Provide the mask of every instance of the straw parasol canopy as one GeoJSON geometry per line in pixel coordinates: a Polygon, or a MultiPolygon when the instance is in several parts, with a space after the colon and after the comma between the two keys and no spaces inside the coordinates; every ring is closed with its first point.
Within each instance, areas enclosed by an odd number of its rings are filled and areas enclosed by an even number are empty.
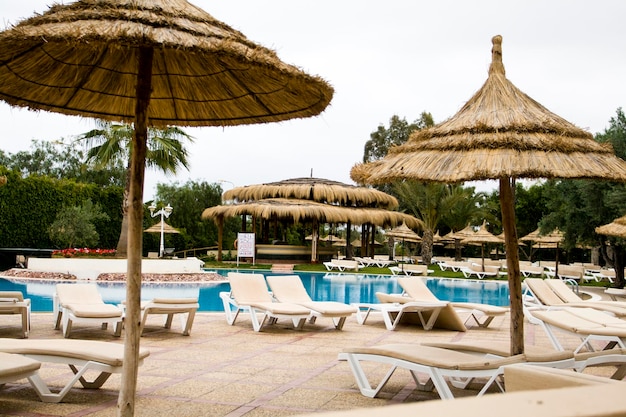
{"type": "Polygon", "coordinates": [[[616,219],[612,222],[608,224],[600,226],[595,228],[595,232],[598,234],[612,236],[622,238],[626,238],[626,215],[616,219]]]}
{"type": "Polygon", "coordinates": [[[595,142],[592,135],[551,112],[517,88],[506,78],[502,57],[502,36],[492,38],[492,60],[486,82],[454,116],[433,127],[414,132],[406,143],[391,149],[386,157],[370,164],[356,165],[351,172],[351,178],[359,183],[374,184],[409,178],[423,181],[456,182],[491,179],[499,179],[503,227],[505,235],[508,273],[511,301],[511,354],[524,352],[523,312],[517,236],[514,209],[514,183],[516,178],[584,178],[626,181],[626,162],[616,157],[610,145],[595,142]]]}
{"type": "Polygon", "coordinates": [[[128,123],[135,123],[137,79],[150,79],[151,94],[147,117],[151,126],[221,126],[271,122],[318,115],[330,102],[333,91],[322,79],[308,75],[296,67],[281,62],[274,51],[253,43],[242,34],[185,0],[83,0],[64,5],[55,5],[42,15],[37,15],[0,34],[0,97],[11,105],[128,123]],[[138,64],[143,50],[152,50],[151,73],[142,74],[138,64]]]}
{"type": "Polygon", "coordinates": [[[311,222],[315,220],[321,223],[343,223],[362,224],[369,223],[383,227],[394,226],[403,223],[407,223],[416,228],[421,227],[422,223],[419,219],[404,213],[374,208],[360,208],[336,206],[313,201],[281,198],[274,198],[235,204],[215,206],[205,209],[202,215],[202,219],[216,219],[226,217],[233,217],[241,215],[251,215],[265,219],[290,219],[297,223],[311,222]]]}
{"type": "Polygon", "coordinates": [[[163,220],[162,220],[157,223],[144,230],[145,233],[161,233],[161,230],[163,230],[163,233],[174,234],[179,234],[180,232],[175,228],[170,225],[163,220]]]}
{"type": "Polygon", "coordinates": [[[484,247],[486,243],[504,243],[504,239],[494,235],[487,230],[485,221],[481,226],[478,231],[474,232],[473,234],[461,239],[461,243],[478,244],[482,247],[481,248],[482,270],[484,271],[484,247]]]}
{"type": "Polygon", "coordinates": [[[402,223],[402,224],[385,233],[386,236],[391,237],[395,239],[399,239],[403,241],[413,242],[417,242],[421,241],[421,237],[407,226],[406,223],[402,223]]]}
{"type": "Polygon", "coordinates": [[[118,406],[120,415],[133,415],[138,370],[143,196],[147,132],[147,126],[222,126],[271,122],[318,115],[332,99],[333,89],[321,78],[308,75],[296,67],[281,62],[273,51],[249,41],[244,35],[184,0],[82,0],[63,5],[57,5],[0,33],[0,98],[11,105],[66,114],[132,123],[134,128],[133,149],[129,171],[127,301],[125,335],[125,358],[118,406]]]}
{"type": "Polygon", "coordinates": [[[233,200],[239,202],[258,200],[269,198],[289,198],[315,201],[325,203],[345,206],[376,207],[393,210],[399,206],[396,198],[379,190],[347,184],[331,180],[309,177],[288,179],[283,181],[238,187],[226,191],[223,195],[224,200],[233,200]]]}

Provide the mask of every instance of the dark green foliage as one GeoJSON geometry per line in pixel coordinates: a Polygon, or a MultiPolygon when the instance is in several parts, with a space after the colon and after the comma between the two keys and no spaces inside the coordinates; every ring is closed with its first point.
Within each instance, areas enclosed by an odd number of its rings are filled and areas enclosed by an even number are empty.
{"type": "MultiPolygon", "coordinates": [[[[169,224],[181,231],[181,236],[168,236],[168,240],[176,244],[176,250],[213,246],[217,244],[217,226],[211,221],[205,221],[201,219],[202,212],[207,208],[221,204],[221,196],[222,190],[219,184],[210,184],[204,181],[200,182],[190,181],[182,185],[176,183],[170,185],[158,184],[156,198],[158,202],[171,205],[174,209],[168,220],[169,224]]],[[[151,224],[155,223],[156,219],[152,219],[151,224]]]]}
{"type": "Polygon", "coordinates": [[[48,230],[59,212],[66,206],[75,206],[80,205],[89,200],[102,207],[102,211],[109,216],[109,220],[99,220],[93,222],[100,237],[99,245],[103,248],[115,248],[115,239],[110,239],[111,233],[115,236],[119,235],[121,217],[119,212],[122,198],[122,189],[118,187],[110,187],[102,188],[94,184],[83,184],[68,180],[56,180],[48,177],[32,176],[23,179],[18,172],[8,172],[2,172],[7,175],[7,184],[0,188],[0,209],[3,214],[0,218],[0,247],[56,248],[48,234],[48,230]]]}
{"type": "Polygon", "coordinates": [[[48,230],[49,236],[53,243],[62,248],[98,248],[99,236],[94,223],[97,221],[104,221],[109,220],[108,216],[102,212],[98,204],[94,205],[91,200],[87,200],[80,205],[63,207],[57,214],[56,218],[48,230]]]}

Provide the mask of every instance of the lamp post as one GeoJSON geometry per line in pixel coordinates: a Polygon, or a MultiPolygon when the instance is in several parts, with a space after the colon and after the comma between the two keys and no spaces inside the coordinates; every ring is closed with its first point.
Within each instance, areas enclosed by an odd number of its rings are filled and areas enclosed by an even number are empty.
{"type": "Polygon", "coordinates": [[[158,208],[152,203],[148,208],[151,214],[151,217],[155,217],[160,215],[161,221],[160,241],[159,256],[160,258],[163,257],[165,251],[164,242],[164,215],[167,219],[173,210],[173,209],[169,204],[157,211],[154,211],[158,208]]]}

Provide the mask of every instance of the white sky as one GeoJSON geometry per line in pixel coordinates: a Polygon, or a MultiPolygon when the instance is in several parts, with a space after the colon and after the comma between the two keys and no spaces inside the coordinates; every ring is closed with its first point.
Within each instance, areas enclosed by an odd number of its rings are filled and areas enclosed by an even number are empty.
{"type": "MultiPolygon", "coordinates": [[[[622,0],[556,0],[484,1],[444,0],[430,1],[392,0],[192,0],[194,4],[243,33],[251,40],[276,51],[283,61],[327,80],[336,90],[330,105],[320,116],[272,124],[222,128],[184,128],[197,140],[190,148],[192,169],[173,178],[154,172],[146,172],[145,200],[153,198],[156,183],[224,180],[223,189],[311,175],[352,184],[349,169],[362,160],[364,144],[380,124],[386,125],[394,114],[413,122],[423,110],[431,113],[437,123],[452,116],[484,83],[491,58],[491,37],[497,34],[503,35],[503,59],[508,78],[519,88],[553,112],[594,134],[605,130],[618,107],[626,107],[626,2],[622,0]]],[[[31,139],[52,140],[76,136],[95,127],[93,120],[12,108],[0,101],[0,149],[12,153],[30,148],[31,139]]],[[[0,23],[3,28],[37,12],[43,13],[53,0],[0,0],[0,23]]],[[[477,188],[489,190],[497,185],[488,181],[477,188]]]]}

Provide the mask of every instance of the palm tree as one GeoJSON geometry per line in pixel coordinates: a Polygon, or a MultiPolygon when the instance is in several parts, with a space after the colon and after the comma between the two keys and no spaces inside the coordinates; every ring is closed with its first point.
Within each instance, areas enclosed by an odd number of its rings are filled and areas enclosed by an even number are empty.
{"type": "MultiPolygon", "coordinates": [[[[123,217],[121,230],[117,248],[117,256],[126,258],[127,252],[128,215],[130,184],[128,180],[130,176],[130,157],[132,150],[133,126],[124,124],[116,124],[106,121],[98,121],[98,128],[85,133],[78,138],[88,148],[87,163],[93,163],[95,168],[101,168],[122,163],[126,165],[126,174],[122,209],[123,217]]],[[[148,148],[146,158],[146,167],[159,169],[166,174],[176,174],[178,169],[182,167],[188,170],[188,153],[183,144],[183,139],[193,144],[193,138],[182,130],[176,127],[169,127],[164,129],[148,128],[148,148]]]]}
{"type": "Polygon", "coordinates": [[[432,252],[434,232],[441,225],[445,225],[454,230],[462,228],[470,221],[477,219],[481,220],[486,213],[480,204],[484,198],[483,193],[474,193],[474,188],[466,188],[455,184],[451,185],[440,183],[426,183],[410,180],[403,181],[394,183],[394,191],[400,201],[402,207],[424,222],[424,226],[421,255],[424,263],[429,265],[432,258],[432,252]],[[456,224],[460,221],[461,227],[456,224]]]}

